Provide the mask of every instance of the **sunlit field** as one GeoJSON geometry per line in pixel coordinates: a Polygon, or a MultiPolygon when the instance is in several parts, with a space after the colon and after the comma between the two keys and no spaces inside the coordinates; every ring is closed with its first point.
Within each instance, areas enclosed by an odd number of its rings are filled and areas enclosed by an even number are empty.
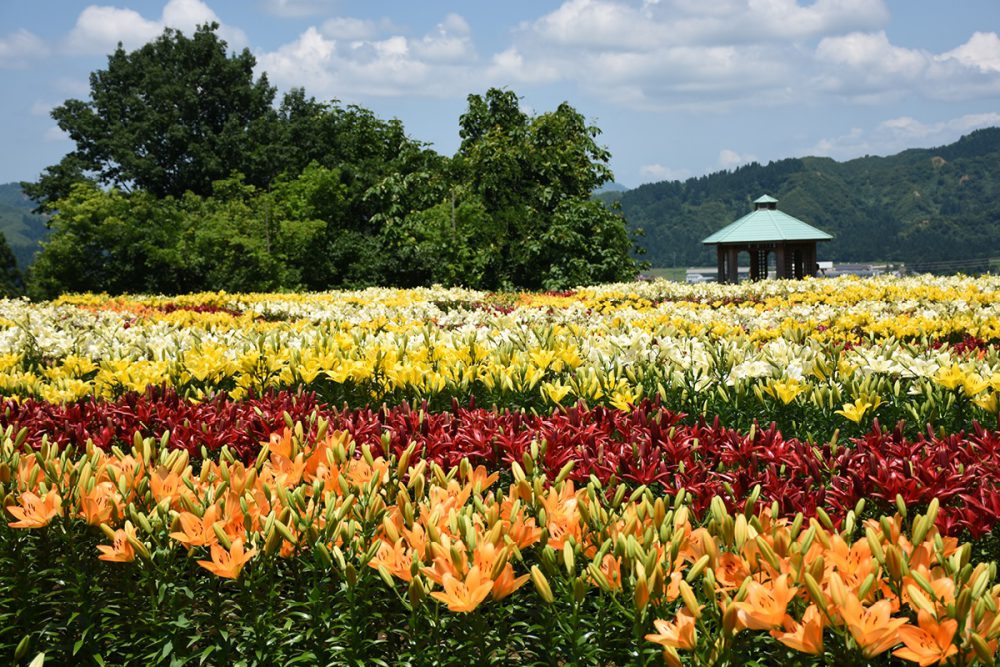
{"type": "Polygon", "coordinates": [[[0,654],[20,659],[44,652],[52,664],[816,664],[993,664],[999,635],[996,522],[1000,521],[1000,277],[915,277],[686,285],[660,280],[546,293],[497,293],[445,288],[292,294],[201,294],[172,297],[70,295],[51,302],[0,301],[0,493],[6,513],[0,534],[0,654]]]}

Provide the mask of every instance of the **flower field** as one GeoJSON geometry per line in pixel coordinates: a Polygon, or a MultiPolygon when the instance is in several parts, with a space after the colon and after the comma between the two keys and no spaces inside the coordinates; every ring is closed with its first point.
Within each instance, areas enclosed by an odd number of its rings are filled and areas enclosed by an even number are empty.
{"type": "Polygon", "coordinates": [[[1000,519],[1000,278],[927,277],[782,281],[737,285],[620,284],[548,294],[496,294],[453,289],[120,298],[79,295],[48,303],[0,301],[0,493],[6,513],[0,537],[0,656],[26,664],[41,652],[54,664],[829,664],[993,664],[1000,632],[997,523],[1000,519]]]}

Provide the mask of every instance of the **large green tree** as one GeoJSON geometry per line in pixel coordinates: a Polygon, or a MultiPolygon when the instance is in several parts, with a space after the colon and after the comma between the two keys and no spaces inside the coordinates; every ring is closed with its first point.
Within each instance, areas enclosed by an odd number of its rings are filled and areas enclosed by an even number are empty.
{"type": "Polygon", "coordinates": [[[53,110],[51,115],[77,146],[61,162],[46,169],[37,182],[25,184],[26,193],[44,206],[68,194],[72,184],[87,176],[101,184],[127,190],[140,189],[158,197],[181,196],[188,191],[202,196],[211,193],[212,183],[239,169],[253,185],[265,185],[279,167],[269,149],[274,144],[278,113],[272,107],[275,91],[264,75],[254,78],[255,59],[248,49],[232,55],[217,34],[217,23],[199,27],[191,37],[172,29],[135,51],[128,52],[120,45],[108,59],[107,68],[91,73],[89,100],[70,99],[53,110]]]}
{"type": "Polygon", "coordinates": [[[467,111],[459,118],[462,142],[453,167],[458,178],[483,205],[500,230],[495,267],[485,286],[561,289],[580,284],[631,279],[636,275],[636,263],[630,258],[631,243],[623,218],[591,201],[591,195],[601,185],[612,180],[608,150],[597,143],[599,128],[588,124],[583,116],[566,102],[553,111],[534,116],[522,112],[519,99],[513,91],[491,88],[484,96],[469,95],[467,111]]]}
{"type": "Polygon", "coordinates": [[[275,92],[264,75],[254,78],[254,57],[247,51],[231,55],[211,24],[188,37],[173,29],[139,49],[128,53],[119,45],[105,68],[92,74],[90,100],[69,100],[52,113],[77,147],[24,189],[51,214],[51,234],[32,270],[31,292],[48,297],[67,290],[173,292],[209,289],[248,290],[442,284],[489,288],[564,288],[579,284],[631,278],[636,272],[623,219],[591,201],[591,192],[611,178],[607,150],[595,142],[599,132],[568,104],[535,117],[522,112],[514,92],[491,89],[484,96],[472,95],[459,124],[463,144],[454,158],[447,158],[407,136],[400,120],[382,120],[365,108],[315,100],[300,89],[290,90],[275,108],[275,92]]]}

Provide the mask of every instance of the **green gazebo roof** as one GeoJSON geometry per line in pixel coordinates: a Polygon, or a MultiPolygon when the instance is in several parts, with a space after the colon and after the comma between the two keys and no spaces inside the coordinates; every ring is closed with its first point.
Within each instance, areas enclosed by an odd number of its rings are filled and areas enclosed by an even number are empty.
{"type": "Polygon", "coordinates": [[[823,241],[830,240],[832,236],[800,220],[769,206],[777,204],[777,200],[769,196],[765,195],[755,200],[755,210],[732,223],[703,240],[702,244],[733,244],[784,241],[823,241]]]}

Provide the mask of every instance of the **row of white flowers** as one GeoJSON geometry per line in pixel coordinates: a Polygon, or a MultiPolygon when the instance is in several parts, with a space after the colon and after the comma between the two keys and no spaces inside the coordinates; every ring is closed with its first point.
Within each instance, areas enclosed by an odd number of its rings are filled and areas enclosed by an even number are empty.
{"type": "MultiPolygon", "coordinates": [[[[195,397],[223,390],[236,397],[279,387],[354,387],[370,401],[401,392],[410,397],[488,395],[490,399],[523,404],[532,397],[543,405],[583,399],[625,406],[643,396],[704,393],[719,402],[750,394],[766,405],[812,400],[826,410],[844,409],[849,403],[869,418],[881,404],[901,404],[901,396],[927,396],[944,391],[995,414],[1000,390],[1000,314],[1000,278],[925,277],[776,281],[736,285],[685,285],[661,281],[600,286],[563,294],[491,294],[460,289],[370,290],[313,294],[204,294],[175,297],[115,298],[84,294],[38,305],[22,300],[0,301],[0,393],[68,402],[90,395],[109,397],[151,385],[169,385],[195,397]]],[[[940,406],[912,418],[933,417],[940,406]]]]}

